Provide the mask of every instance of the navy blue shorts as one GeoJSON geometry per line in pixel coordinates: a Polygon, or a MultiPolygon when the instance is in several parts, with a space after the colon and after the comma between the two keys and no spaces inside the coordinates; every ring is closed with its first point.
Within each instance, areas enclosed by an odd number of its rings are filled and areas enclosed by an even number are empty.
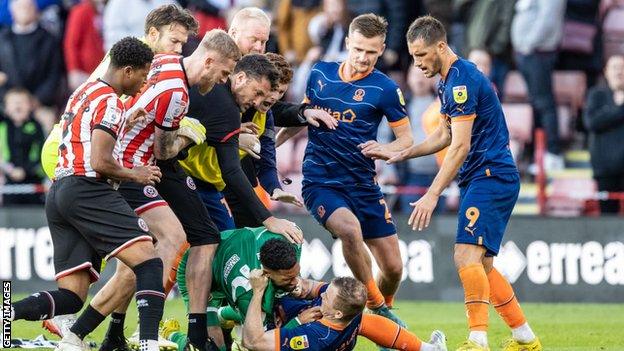
{"type": "Polygon", "coordinates": [[[232,215],[227,203],[222,193],[211,186],[203,186],[199,184],[205,184],[199,180],[195,180],[197,187],[197,191],[210,216],[220,231],[230,230],[236,228],[233,216],[232,215]]]}
{"type": "Polygon", "coordinates": [[[315,218],[320,223],[325,226],[327,220],[333,212],[342,207],[346,208],[353,212],[359,221],[364,239],[373,239],[385,237],[396,234],[396,228],[382,193],[378,187],[371,188],[365,187],[349,187],[337,188],[320,185],[305,185],[302,190],[304,201],[308,210],[315,218]]]}
{"type": "Polygon", "coordinates": [[[460,188],[460,203],[458,213],[458,225],[456,239],[456,243],[480,245],[486,247],[486,256],[497,256],[506,227],[518,197],[520,187],[519,176],[515,174],[501,174],[488,177],[480,178],[470,181],[467,185],[460,188]]]}

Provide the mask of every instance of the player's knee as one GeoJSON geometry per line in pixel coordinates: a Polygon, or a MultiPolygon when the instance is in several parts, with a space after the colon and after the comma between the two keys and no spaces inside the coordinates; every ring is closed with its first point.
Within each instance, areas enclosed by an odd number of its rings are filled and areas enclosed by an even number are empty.
{"type": "Polygon", "coordinates": [[[338,238],[342,240],[343,245],[354,245],[359,244],[363,241],[361,229],[359,223],[348,221],[335,227],[335,229],[333,232],[338,238]]]}
{"type": "Polygon", "coordinates": [[[119,262],[118,267],[119,267],[116,272],[117,278],[120,286],[134,286],[136,282],[136,277],[132,269],[130,269],[127,265],[121,264],[119,262]]]}

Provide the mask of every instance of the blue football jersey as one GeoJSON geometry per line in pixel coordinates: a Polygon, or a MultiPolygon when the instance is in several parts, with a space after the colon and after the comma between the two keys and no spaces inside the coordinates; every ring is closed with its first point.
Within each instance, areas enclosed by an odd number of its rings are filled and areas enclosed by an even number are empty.
{"type": "Polygon", "coordinates": [[[343,351],[354,350],[363,314],[359,314],[344,328],[334,325],[322,319],[311,323],[304,324],[292,329],[281,328],[276,330],[276,338],[279,345],[279,350],[332,351],[343,351]]]}
{"type": "Polygon", "coordinates": [[[478,70],[474,64],[464,59],[460,58],[452,64],[445,80],[441,80],[438,84],[438,93],[441,103],[441,113],[446,116],[448,125],[454,121],[474,118],[470,149],[465,161],[459,171],[459,186],[464,185],[472,179],[493,175],[514,173],[518,172],[509,147],[509,134],[500,102],[490,81],[478,70]]]}
{"type": "Polygon", "coordinates": [[[391,126],[398,126],[409,121],[402,94],[397,84],[384,74],[375,69],[368,74],[348,81],[340,74],[344,65],[336,62],[318,62],[311,70],[306,89],[306,99],[313,107],[325,110],[339,122],[336,130],[332,131],[323,126],[319,127],[308,126],[308,142],[303,163],[303,185],[314,183],[337,187],[354,186],[377,187],[374,181],[375,171],[374,162],[362,154],[357,145],[370,140],[376,140],[378,127],[383,117],[387,118],[391,126]]]}

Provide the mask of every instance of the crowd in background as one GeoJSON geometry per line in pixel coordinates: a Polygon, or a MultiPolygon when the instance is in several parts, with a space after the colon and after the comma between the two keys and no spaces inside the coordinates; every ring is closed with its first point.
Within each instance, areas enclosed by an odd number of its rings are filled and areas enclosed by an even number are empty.
{"type": "MultiPolygon", "coordinates": [[[[532,127],[542,127],[546,136],[544,166],[548,172],[566,168],[565,152],[571,150],[590,150],[593,175],[599,190],[624,192],[624,81],[624,42],[624,0],[615,0],[188,0],[176,2],[191,10],[200,23],[199,37],[212,28],[227,28],[228,17],[239,7],[257,6],[267,11],[273,20],[272,35],[266,50],[281,53],[296,67],[294,79],[286,98],[291,101],[302,101],[308,74],[317,60],[339,61],[345,58],[344,40],[351,17],[371,12],[387,17],[389,25],[385,52],[377,67],[398,82],[404,89],[415,142],[423,140],[439,121],[435,79],[427,79],[418,68],[412,67],[404,36],[409,23],[418,16],[429,13],[442,21],[448,30],[450,46],[459,54],[472,60],[491,80],[503,102],[518,102],[517,88],[522,85],[525,102],[530,108],[532,127]],[[577,71],[582,78],[578,86],[567,87],[582,93],[580,101],[563,101],[558,91],[555,71],[577,71]]],[[[85,81],[114,42],[128,35],[140,37],[144,34],[144,19],[148,12],[170,0],[0,0],[0,99],[2,106],[0,118],[0,184],[39,184],[45,181],[39,165],[40,149],[50,129],[57,120],[69,93],[85,81]]],[[[412,160],[398,167],[380,166],[379,183],[403,187],[404,191],[398,202],[398,210],[409,211],[409,206],[432,181],[443,158],[443,154],[412,160]]],[[[278,149],[278,164],[281,172],[295,179],[300,172],[306,135],[302,133],[278,149]]],[[[524,178],[530,180],[535,173],[533,132],[527,138],[512,141],[511,146],[524,178]]],[[[43,203],[43,194],[13,194],[3,191],[3,204],[43,203]]],[[[387,125],[381,125],[379,140],[389,141],[392,135],[387,125]]],[[[603,206],[603,212],[618,212],[616,201],[603,206]]],[[[507,122],[514,124],[515,115],[507,113],[507,122]]]]}

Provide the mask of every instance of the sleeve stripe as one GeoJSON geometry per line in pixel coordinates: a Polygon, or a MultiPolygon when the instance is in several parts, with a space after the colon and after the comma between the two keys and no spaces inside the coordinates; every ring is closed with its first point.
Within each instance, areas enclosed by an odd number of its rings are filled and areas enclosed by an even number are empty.
{"type": "Polygon", "coordinates": [[[476,114],[472,114],[470,115],[463,115],[459,116],[451,117],[451,121],[453,122],[460,121],[466,121],[473,120],[477,117],[476,114]]]}
{"type": "Polygon", "coordinates": [[[396,121],[390,122],[389,121],[389,126],[393,128],[405,125],[406,124],[409,122],[409,118],[406,116],[401,119],[396,121]]]}
{"type": "Polygon", "coordinates": [[[280,336],[280,330],[281,329],[277,328],[275,330],[275,350],[278,351],[280,350],[280,343],[281,345],[280,336]]]}
{"type": "Polygon", "coordinates": [[[220,140],[221,143],[225,142],[232,137],[240,132],[240,128],[236,129],[229,133],[220,140]]]}

